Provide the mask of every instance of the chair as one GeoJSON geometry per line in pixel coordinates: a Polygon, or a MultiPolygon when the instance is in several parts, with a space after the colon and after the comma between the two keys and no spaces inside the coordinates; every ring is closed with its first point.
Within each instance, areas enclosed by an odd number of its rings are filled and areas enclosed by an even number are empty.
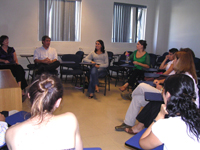
{"type": "Polygon", "coordinates": [[[77,51],[76,54],[77,55],[81,56],[81,62],[84,56],[84,52],[82,51],[77,51]]]}
{"type": "Polygon", "coordinates": [[[156,54],[150,53],[149,52],[150,60],[150,68],[154,68],[156,64],[157,56],[156,54]]]}
{"type": "Polygon", "coordinates": [[[60,77],[62,80],[62,75],[66,75],[66,79],[65,81],[67,80],[67,76],[70,75],[74,76],[76,79],[75,86],[77,83],[77,77],[80,76],[80,85],[82,82],[82,78],[83,72],[80,65],[81,60],[81,56],[73,54],[66,54],[64,55],[63,55],[61,59],[63,62],[66,61],[70,61],[75,63],[62,63],[61,62],[60,69],[60,77]],[[63,68],[68,68],[66,69],[63,68]]]}
{"type": "Polygon", "coordinates": [[[101,84],[104,84],[104,97],[106,94],[106,88],[108,83],[108,89],[110,92],[110,76],[108,68],[106,68],[106,70],[107,72],[105,76],[101,77],[98,78],[100,79],[104,79],[104,83],[100,83],[99,81],[99,85],[101,88],[101,84]]]}
{"type": "MultiPolygon", "coordinates": [[[[129,146],[138,150],[141,150],[142,149],[139,144],[139,140],[143,133],[145,132],[146,128],[144,129],[135,135],[125,142],[125,145],[129,146]]],[[[153,149],[154,150],[163,150],[163,145],[159,146],[153,149]]]]}
{"type": "Polygon", "coordinates": [[[125,63],[126,58],[125,54],[123,54],[119,57],[118,62],[113,62],[113,65],[111,66],[109,66],[109,71],[111,72],[110,77],[111,78],[112,78],[116,79],[115,83],[115,87],[117,84],[118,79],[119,81],[119,75],[120,73],[123,79],[126,71],[127,73],[127,70],[123,67],[119,66],[125,63]],[[116,72],[117,75],[115,76],[112,75],[113,72],[116,72]]]}
{"type": "Polygon", "coordinates": [[[27,65],[28,71],[28,80],[29,82],[29,77],[30,75],[32,79],[31,82],[34,80],[35,76],[35,69],[36,69],[38,68],[34,65],[36,64],[31,64],[31,63],[27,65]],[[32,70],[32,75],[31,73],[32,70]]]}
{"type": "MultiPolygon", "coordinates": [[[[100,85],[104,84],[103,88],[104,86],[104,97],[106,95],[107,85],[108,83],[108,89],[110,92],[110,77],[109,68],[110,64],[114,58],[113,57],[113,52],[109,51],[107,51],[108,55],[109,62],[109,66],[106,68],[106,72],[107,72],[105,76],[101,77],[98,78],[100,79],[104,79],[104,83],[99,82],[99,87],[103,87],[100,85]]],[[[83,92],[84,94],[85,85],[84,83],[84,85],[83,92]]],[[[89,73],[88,75],[88,80],[89,78],[89,73]]]]}

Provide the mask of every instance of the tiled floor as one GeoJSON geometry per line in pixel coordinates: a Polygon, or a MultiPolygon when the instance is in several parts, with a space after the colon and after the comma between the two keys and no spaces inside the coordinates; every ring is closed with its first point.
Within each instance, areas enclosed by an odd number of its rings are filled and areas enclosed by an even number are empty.
{"type": "MultiPolygon", "coordinates": [[[[75,89],[74,84],[67,80],[67,83],[63,82],[64,90],[64,94],[62,102],[61,107],[56,110],[54,114],[60,114],[66,112],[73,112],[76,116],[78,120],[80,128],[80,132],[82,139],[84,147],[100,147],[104,150],[128,150],[132,149],[124,145],[125,141],[133,136],[127,133],[123,132],[119,132],[115,131],[114,127],[122,123],[125,116],[126,111],[130,103],[130,101],[122,99],[120,95],[118,88],[121,84],[120,82],[116,88],[112,82],[111,84],[111,90],[107,92],[106,96],[103,95],[103,87],[100,88],[100,93],[96,93],[94,99],[88,99],[85,93],[83,94],[81,90],[75,89]]],[[[30,111],[28,98],[26,100],[23,104],[23,110],[30,111]]]]}

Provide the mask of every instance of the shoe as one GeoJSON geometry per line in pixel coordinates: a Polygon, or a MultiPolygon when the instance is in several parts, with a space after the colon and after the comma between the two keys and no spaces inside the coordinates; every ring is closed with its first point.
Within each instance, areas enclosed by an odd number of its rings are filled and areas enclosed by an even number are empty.
{"type": "Polygon", "coordinates": [[[125,132],[130,133],[128,134],[133,134],[134,135],[138,133],[134,133],[132,129],[133,128],[125,128],[125,132]]]}
{"type": "Polygon", "coordinates": [[[90,99],[91,99],[94,97],[92,96],[87,97],[90,99]]]}
{"type": "Polygon", "coordinates": [[[124,123],[123,122],[120,126],[116,126],[115,129],[117,131],[125,131],[125,128],[131,128],[131,126],[127,125],[124,123]]]}
{"type": "Polygon", "coordinates": [[[121,93],[121,97],[125,100],[132,100],[131,93],[121,93]]]}
{"type": "Polygon", "coordinates": [[[95,90],[95,92],[99,93],[99,90],[95,90]]]}

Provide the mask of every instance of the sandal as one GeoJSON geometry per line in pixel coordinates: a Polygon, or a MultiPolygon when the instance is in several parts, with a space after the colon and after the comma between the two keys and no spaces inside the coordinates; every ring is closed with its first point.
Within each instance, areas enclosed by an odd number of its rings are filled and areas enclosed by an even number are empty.
{"type": "Polygon", "coordinates": [[[125,132],[130,133],[128,134],[133,134],[134,135],[138,133],[134,133],[132,129],[133,128],[125,128],[125,132]]]}
{"type": "Polygon", "coordinates": [[[94,97],[92,96],[87,97],[90,99],[91,99],[94,97]]]}
{"type": "Polygon", "coordinates": [[[91,99],[95,96],[93,95],[89,95],[89,97],[87,98],[91,99]]]}
{"type": "Polygon", "coordinates": [[[126,90],[127,89],[123,86],[122,86],[118,89],[122,92],[126,90]]]}

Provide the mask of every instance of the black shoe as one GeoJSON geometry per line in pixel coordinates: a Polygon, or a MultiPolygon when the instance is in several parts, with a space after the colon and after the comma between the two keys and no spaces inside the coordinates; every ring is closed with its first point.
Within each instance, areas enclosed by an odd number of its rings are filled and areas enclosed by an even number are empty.
{"type": "Polygon", "coordinates": [[[123,122],[120,126],[116,126],[115,129],[117,131],[124,131],[126,127],[127,128],[130,128],[132,126],[127,125],[124,123],[123,122]]]}
{"type": "Polygon", "coordinates": [[[132,100],[131,93],[121,93],[121,97],[125,100],[132,100]]]}

